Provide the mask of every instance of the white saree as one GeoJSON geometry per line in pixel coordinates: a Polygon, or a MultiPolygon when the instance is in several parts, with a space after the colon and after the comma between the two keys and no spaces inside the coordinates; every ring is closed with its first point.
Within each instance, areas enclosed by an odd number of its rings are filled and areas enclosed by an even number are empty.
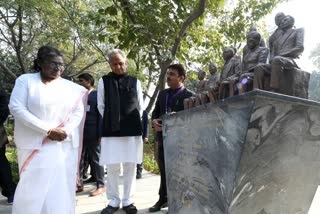
{"type": "Polygon", "coordinates": [[[34,149],[39,150],[21,173],[20,180],[16,189],[12,213],[17,214],[73,214],[75,211],[75,197],[76,179],[78,155],[78,148],[80,144],[80,136],[81,126],[84,116],[84,96],[86,90],[82,87],[65,79],[60,78],[47,84],[42,83],[39,73],[21,75],[16,81],[10,100],[9,107],[12,114],[15,118],[15,142],[18,149],[18,160],[20,168],[34,149]],[[68,135],[67,139],[62,142],[47,140],[42,146],[41,144],[49,129],[57,127],[66,117],[68,119],[61,128],[65,130],[68,135]],[[83,96],[80,103],[76,103],[80,96],[83,96]]]}

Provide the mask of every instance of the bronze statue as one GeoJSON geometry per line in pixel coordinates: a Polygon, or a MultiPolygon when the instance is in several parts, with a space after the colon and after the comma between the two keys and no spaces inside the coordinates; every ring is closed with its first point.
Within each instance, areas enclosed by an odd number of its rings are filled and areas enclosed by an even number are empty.
{"type": "Polygon", "coordinates": [[[208,91],[213,89],[217,89],[218,88],[218,84],[220,77],[220,76],[217,72],[217,67],[214,62],[210,62],[209,67],[210,76],[209,77],[207,81],[206,90],[208,90],[208,91]]]}
{"type": "Polygon", "coordinates": [[[294,18],[289,15],[282,19],[280,24],[280,28],[283,32],[283,34],[279,36],[279,38],[274,41],[274,57],[271,62],[271,75],[270,86],[273,90],[277,90],[279,87],[279,73],[283,72],[284,68],[299,68],[293,59],[297,59],[302,53],[304,49],[304,44],[303,46],[304,38],[304,30],[301,28],[297,29],[293,29],[294,23],[294,18]]]}
{"type": "Polygon", "coordinates": [[[240,75],[241,71],[241,61],[240,57],[236,55],[234,49],[232,48],[226,48],[223,53],[223,57],[225,61],[225,63],[222,69],[221,77],[220,78],[219,95],[219,99],[221,99],[225,98],[229,96],[233,96],[234,94],[234,90],[235,90],[234,86],[240,75]]]}
{"type": "Polygon", "coordinates": [[[265,64],[267,60],[268,54],[268,49],[265,47],[261,47],[261,34],[256,31],[252,31],[248,33],[247,38],[247,43],[243,50],[242,64],[241,68],[242,70],[238,85],[239,90],[239,94],[241,94],[250,90],[252,90],[252,84],[255,70],[261,69],[260,66],[261,64],[265,64]]]}
{"type": "MultiPolygon", "coordinates": [[[[294,29],[294,18],[288,15],[284,16],[280,13],[276,19],[276,23],[279,24],[279,28],[271,37],[271,42],[269,39],[270,51],[270,65],[264,66],[264,69],[260,69],[259,71],[255,71],[254,82],[254,88],[265,89],[265,81],[270,75],[270,84],[271,90],[278,92],[280,85],[280,76],[283,75],[284,70],[299,69],[298,65],[293,60],[299,58],[304,49],[303,43],[304,41],[304,31],[302,28],[294,29]]],[[[301,81],[309,81],[305,79],[301,81]]],[[[283,88],[290,87],[291,86],[286,86],[283,88]]],[[[288,75],[294,75],[293,73],[288,75]]]]}
{"type": "Polygon", "coordinates": [[[202,70],[199,70],[198,73],[198,78],[199,82],[197,88],[196,94],[197,92],[197,94],[202,92],[206,90],[206,88],[207,80],[205,79],[206,75],[206,72],[202,70]]]}
{"type": "Polygon", "coordinates": [[[275,40],[276,40],[280,37],[283,32],[280,27],[280,24],[283,18],[285,18],[285,14],[281,12],[280,12],[276,14],[275,19],[275,23],[277,27],[277,28],[272,34],[269,38],[269,47],[270,53],[269,62],[271,65],[271,62],[274,57],[274,44],[275,40]]]}
{"type": "MultiPolygon", "coordinates": [[[[246,37],[248,37],[248,35],[252,32],[258,32],[257,28],[255,26],[251,26],[251,28],[250,28],[248,33],[246,37]]],[[[265,40],[261,37],[259,44],[260,47],[266,47],[266,45],[265,40]]],[[[244,49],[246,49],[247,45],[245,45],[244,49]]]]}

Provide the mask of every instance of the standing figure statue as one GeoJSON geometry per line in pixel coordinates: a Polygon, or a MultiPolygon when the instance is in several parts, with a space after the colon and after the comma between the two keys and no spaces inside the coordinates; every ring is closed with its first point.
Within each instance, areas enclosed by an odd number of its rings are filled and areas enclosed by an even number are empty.
{"type": "Polygon", "coordinates": [[[252,84],[255,70],[261,69],[261,64],[265,64],[267,60],[268,54],[268,50],[266,47],[262,47],[260,46],[261,38],[261,34],[256,31],[251,31],[247,36],[247,43],[243,51],[242,72],[241,76],[240,77],[238,86],[239,90],[239,94],[241,94],[250,90],[252,90],[252,84]]]}
{"type": "Polygon", "coordinates": [[[223,66],[220,80],[219,93],[219,99],[221,99],[225,98],[229,96],[233,96],[234,94],[234,86],[240,75],[241,71],[241,60],[239,56],[235,55],[235,51],[233,48],[229,47],[224,50],[223,54],[223,58],[225,62],[224,66],[223,66]]]}

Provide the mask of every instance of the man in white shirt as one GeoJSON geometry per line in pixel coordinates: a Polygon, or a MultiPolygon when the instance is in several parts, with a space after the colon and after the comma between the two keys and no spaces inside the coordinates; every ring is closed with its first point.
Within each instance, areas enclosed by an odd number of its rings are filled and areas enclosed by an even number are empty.
{"type": "Polygon", "coordinates": [[[98,89],[98,109],[103,118],[101,136],[101,148],[100,165],[106,164],[108,170],[107,183],[107,198],[110,200],[108,206],[102,210],[101,214],[111,214],[115,212],[119,209],[121,201],[119,195],[119,185],[120,163],[123,167],[123,173],[124,191],[122,201],[123,210],[128,214],[133,214],[137,213],[137,209],[134,205],[132,200],[134,191],[136,170],[136,164],[142,162],[142,131],[141,122],[143,99],[141,85],[140,81],[126,73],[128,64],[125,54],[120,49],[114,49],[108,55],[109,62],[112,72],[104,76],[99,80],[98,89]]]}

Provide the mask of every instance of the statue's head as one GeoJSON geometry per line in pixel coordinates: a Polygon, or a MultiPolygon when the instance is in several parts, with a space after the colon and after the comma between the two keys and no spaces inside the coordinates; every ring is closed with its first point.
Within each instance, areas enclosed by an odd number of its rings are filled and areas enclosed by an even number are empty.
{"type": "Polygon", "coordinates": [[[257,30],[256,26],[252,25],[249,30],[249,31],[248,35],[250,32],[256,31],[257,31],[257,30]]]}
{"type": "Polygon", "coordinates": [[[282,19],[286,17],[284,13],[282,12],[280,12],[276,14],[275,19],[275,23],[279,28],[280,26],[280,22],[281,24],[282,19]]]}
{"type": "Polygon", "coordinates": [[[234,48],[230,47],[229,47],[225,49],[223,53],[223,59],[226,61],[230,60],[233,56],[234,56],[235,52],[234,48]]]}
{"type": "Polygon", "coordinates": [[[217,71],[217,67],[215,63],[214,62],[210,62],[209,67],[209,71],[211,75],[214,75],[217,71]]]}
{"type": "Polygon", "coordinates": [[[292,16],[288,15],[286,16],[282,19],[279,27],[281,28],[279,29],[286,30],[292,28],[294,25],[295,20],[294,19],[292,16]]]}
{"type": "Polygon", "coordinates": [[[205,71],[201,70],[199,70],[198,73],[198,78],[199,80],[203,80],[204,79],[206,75],[205,71]]]}
{"type": "Polygon", "coordinates": [[[261,40],[261,36],[259,32],[256,31],[252,31],[248,33],[247,38],[247,45],[249,49],[252,49],[258,46],[259,46],[261,40]]]}

